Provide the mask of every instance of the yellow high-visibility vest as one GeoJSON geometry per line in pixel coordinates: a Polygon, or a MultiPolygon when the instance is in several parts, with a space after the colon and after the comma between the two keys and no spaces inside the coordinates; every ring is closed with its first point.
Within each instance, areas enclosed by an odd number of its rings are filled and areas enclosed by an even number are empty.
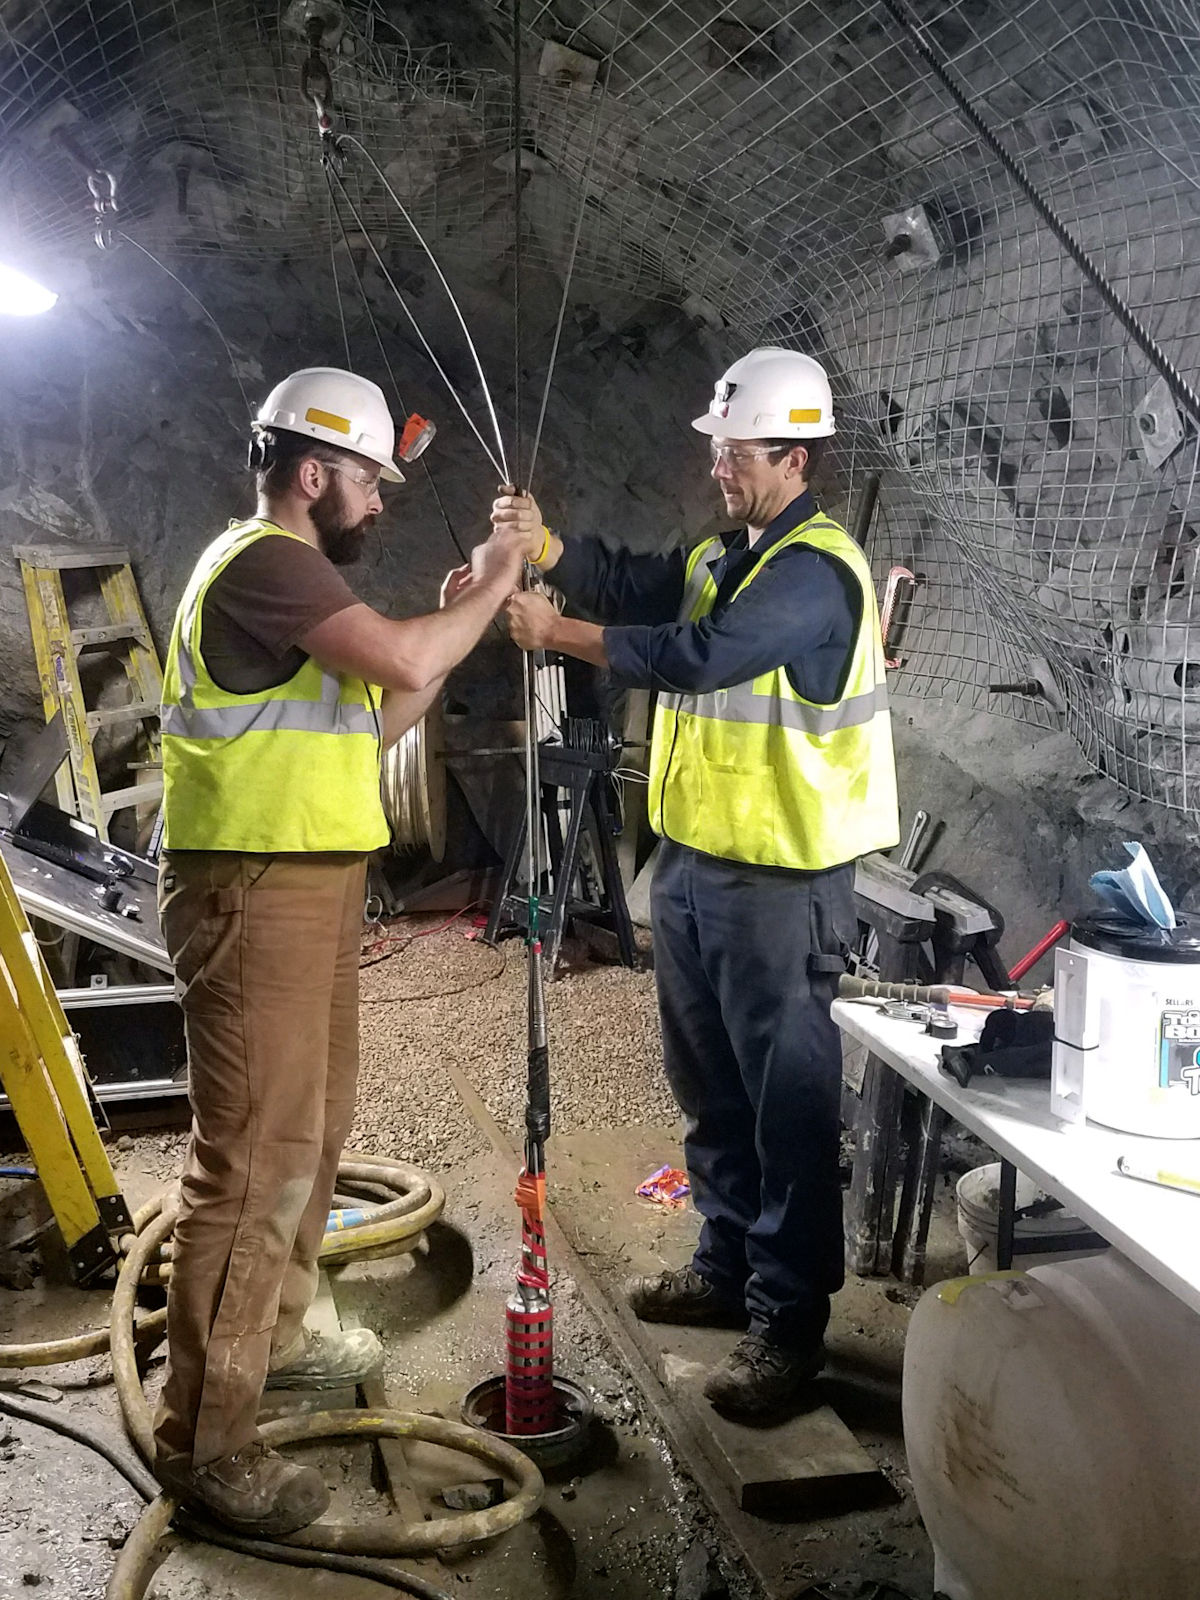
{"type": "Polygon", "coordinates": [[[251,852],[367,852],[388,843],[389,833],[380,798],[381,690],[355,677],[327,672],[311,656],[283,685],[248,694],[233,694],[217,686],[206,667],[202,638],[203,602],[212,583],[236,555],[261,537],[300,537],[258,519],[233,525],[203,553],[188,583],[175,620],[165,666],[162,710],[165,848],[251,852]]]}
{"type": "MultiPolygon", "coordinates": [[[[879,618],[870,571],[862,551],[838,524],[817,514],[772,545],[738,586],[734,599],[754,581],[777,549],[803,543],[839,561],[853,576],[862,594],[861,615],[847,679],[838,701],[821,705],[798,696],[783,665],[753,680],[702,695],[659,694],[651,748],[649,816],[657,833],[707,854],[753,864],[811,870],[829,868],[896,844],[899,837],[897,790],[879,618]]],[[[694,622],[710,613],[718,595],[711,570],[724,551],[721,539],[700,544],[689,556],[680,620],[694,622]]]]}

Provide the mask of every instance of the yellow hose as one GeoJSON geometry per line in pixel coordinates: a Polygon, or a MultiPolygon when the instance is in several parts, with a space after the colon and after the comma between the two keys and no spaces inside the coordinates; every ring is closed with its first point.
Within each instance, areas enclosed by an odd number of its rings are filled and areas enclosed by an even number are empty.
{"type": "MultiPolygon", "coordinates": [[[[420,1555],[494,1538],[532,1516],[541,1504],[545,1486],[538,1468],[518,1450],[483,1431],[434,1417],[390,1411],[353,1410],[324,1412],[281,1419],[264,1425],[259,1434],[269,1447],[340,1436],[421,1440],[471,1455],[518,1485],[515,1495],[493,1508],[427,1521],[400,1523],[394,1516],[369,1524],[336,1524],[319,1522],[277,1543],[312,1550],[373,1557],[420,1555]]],[[[162,1495],[149,1506],[123,1546],[106,1590],[106,1600],[141,1600],[162,1557],[159,1548],[176,1510],[176,1501],[162,1495]]]]}
{"type": "MultiPolygon", "coordinates": [[[[372,1210],[366,1220],[325,1236],[319,1260],[331,1264],[366,1260],[412,1250],[420,1243],[426,1228],[440,1216],[445,1204],[444,1190],[432,1177],[412,1165],[395,1159],[345,1153],[337,1175],[342,1184],[352,1186],[370,1185],[373,1191],[385,1190],[399,1197],[372,1210]]],[[[104,1354],[111,1344],[108,1327],[64,1339],[17,1345],[0,1345],[0,1370],[54,1365],[104,1354]]],[[[170,1246],[164,1235],[159,1260],[147,1261],[140,1280],[162,1285],[170,1281],[170,1246]]],[[[134,1232],[121,1237],[121,1253],[127,1254],[145,1225],[160,1212],[163,1201],[157,1199],[141,1209],[133,1219],[134,1232]]],[[[165,1330],[166,1313],[162,1310],[144,1315],[138,1322],[138,1336],[156,1344],[165,1330]]]]}
{"type": "MultiPolygon", "coordinates": [[[[106,1327],[65,1339],[17,1345],[0,1345],[0,1369],[21,1368],[56,1365],[106,1353],[110,1346],[110,1330],[106,1327]]],[[[165,1309],[143,1315],[136,1323],[135,1339],[144,1339],[152,1346],[160,1341],[166,1329],[166,1313],[165,1309]]]]}
{"type": "MultiPolygon", "coordinates": [[[[531,1516],[540,1505],[545,1487],[540,1472],[530,1459],[502,1440],[481,1430],[433,1417],[383,1410],[360,1409],[285,1417],[262,1426],[260,1436],[269,1447],[335,1436],[420,1439],[476,1457],[516,1486],[512,1496],[489,1510],[409,1523],[392,1516],[374,1523],[349,1525],[317,1523],[281,1543],[316,1553],[383,1558],[426,1553],[494,1538],[531,1516]]],[[[145,1274],[168,1276],[171,1266],[160,1257],[174,1225],[176,1210],[159,1199],[143,1207],[133,1219],[135,1232],[121,1241],[125,1254],[112,1299],[110,1329],[37,1345],[0,1347],[0,1366],[45,1365],[110,1351],[117,1393],[128,1433],[146,1464],[154,1460],[152,1415],[142,1389],[137,1363],[137,1344],[159,1341],[165,1332],[165,1312],[136,1319],[136,1298],[145,1274]]],[[[398,1193],[398,1198],[372,1210],[365,1221],[326,1235],[320,1260],[340,1263],[413,1249],[444,1208],[445,1194],[436,1181],[405,1163],[388,1158],[348,1155],[339,1168],[339,1184],[398,1193]]],[[[106,1591],[107,1600],[141,1600],[164,1553],[160,1547],[176,1509],[176,1501],[162,1495],[150,1504],[123,1548],[106,1591]]]]}

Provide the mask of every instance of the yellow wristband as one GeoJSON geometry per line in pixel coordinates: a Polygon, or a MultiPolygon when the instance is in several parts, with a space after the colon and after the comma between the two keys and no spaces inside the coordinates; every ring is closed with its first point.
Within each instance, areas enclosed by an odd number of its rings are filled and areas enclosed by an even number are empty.
{"type": "Polygon", "coordinates": [[[549,551],[551,536],[549,528],[543,525],[544,540],[538,555],[533,558],[533,565],[540,566],[549,551]]]}

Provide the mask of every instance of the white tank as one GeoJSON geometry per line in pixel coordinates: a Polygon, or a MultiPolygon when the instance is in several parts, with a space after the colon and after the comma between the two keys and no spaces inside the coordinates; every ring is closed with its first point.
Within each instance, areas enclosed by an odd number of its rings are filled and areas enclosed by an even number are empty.
{"type": "Polygon", "coordinates": [[[935,1590],[957,1600],[1200,1600],[1200,1318],[1116,1251],[1014,1274],[959,1279],[927,1291],[913,1314],[906,1341],[903,1401],[905,1444],[917,1501],[935,1550],[935,1590]]]}

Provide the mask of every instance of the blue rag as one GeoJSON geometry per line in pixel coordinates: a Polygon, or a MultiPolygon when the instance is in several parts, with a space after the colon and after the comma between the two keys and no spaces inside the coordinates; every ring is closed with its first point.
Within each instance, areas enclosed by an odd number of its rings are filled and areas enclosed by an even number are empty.
{"type": "Polygon", "coordinates": [[[1121,871],[1099,871],[1090,878],[1090,885],[1120,916],[1135,923],[1170,930],[1177,925],[1174,909],[1158,879],[1149,857],[1141,844],[1126,842],[1125,847],[1132,858],[1131,866],[1121,871]]]}

